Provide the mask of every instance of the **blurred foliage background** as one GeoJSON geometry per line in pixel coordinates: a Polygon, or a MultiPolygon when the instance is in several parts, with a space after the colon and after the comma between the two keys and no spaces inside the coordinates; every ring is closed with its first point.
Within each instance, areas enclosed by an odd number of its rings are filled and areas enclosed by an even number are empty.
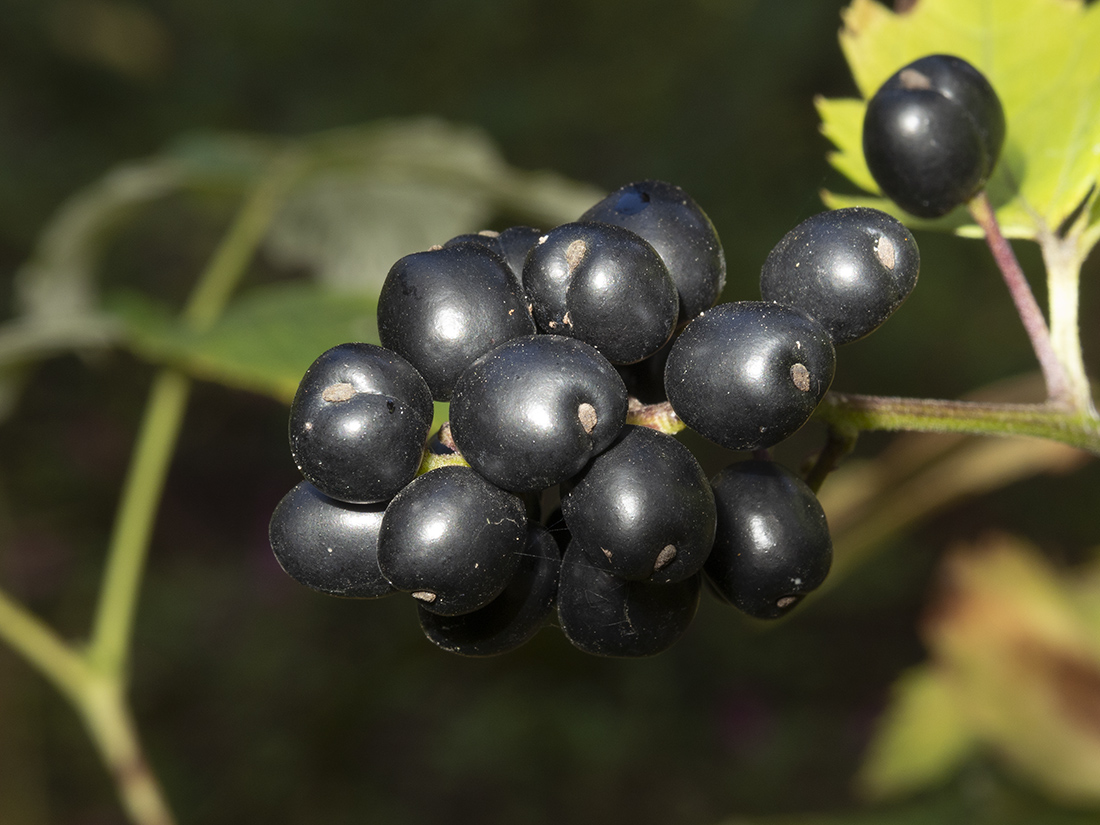
{"type": "MultiPolygon", "coordinates": [[[[578,654],[552,629],[508,657],[478,662],[443,654],[422,638],[409,600],[360,603],[326,598],[298,586],[279,569],[267,544],[267,520],[278,499],[299,480],[286,445],[286,407],[268,396],[203,382],[196,387],[161,509],[138,619],[132,695],[145,746],[181,822],[634,823],[793,822],[821,814],[830,822],[1092,822],[1097,811],[978,746],[927,790],[867,810],[854,780],[896,679],[936,648],[938,572],[945,551],[1000,531],[1016,535],[1061,572],[1087,565],[1100,544],[1098,464],[1063,454],[1012,464],[957,440],[863,436],[850,466],[882,470],[868,496],[911,502],[938,482],[919,473],[926,455],[953,478],[986,469],[985,494],[966,484],[875,529],[824,591],[781,624],[762,626],[705,598],[693,630],[667,654],[644,661],[602,660],[578,654]]],[[[774,243],[797,222],[822,209],[819,189],[846,187],[827,166],[812,97],[856,94],[836,41],[842,2],[723,0],[570,2],[354,2],[350,0],[2,0],[0,36],[0,308],[16,311],[15,272],[34,254],[36,238],[65,199],[119,164],[173,147],[203,147],[196,134],[246,133],[276,140],[391,118],[428,115],[479,130],[517,170],[549,170],[592,186],[593,198],[632,179],[659,178],[682,185],[711,216],[723,240],[730,272],[725,300],[757,298],[759,265],[774,243]]],[[[97,349],[48,358],[7,375],[11,415],[0,427],[0,585],[69,638],[87,632],[116,501],[153,367],[120,349],[97,349]]],[[[922,281],[904,308],[879,333],[840,352],[836,390],[950,398],[1035,370],[1026,339],[982,244],[921,233],[922,281]]],[[[0,646],[0,823],[122,823],[115,792],[76,716],[57,694],[8,648],[0,646]]],[[[215,188],[151,200],[103,250],[100,283],[179,307],[238,203],[215,188]]],[[[322,262],[274,235],[247,276],[253,287],[299,281],[322,262]]],[[[504,227],[516,219],[506,199],[470,200],[441,210],[457,231],[504,227]]],[[[814,423],[776,452],[793,467],[820,444],[824,432],[814,423]]],[[[1095,261],[1084,272],[1081,317],[1094,319],[1100,307],[1095,261]]],[[[1100,364],[1100,331],[1089,323],[1082,332],[1086,363],[1100,364]]],[[[1095,729],[1100,690],[1085,678],[1079,699],[1095,729]]],[[[432,241],[390,232],[402,255],[432,241]]],[[[1025,271],[1041,271],[1036,249],[1019,246],[1025,271]]],[[[731,458],[712,451],[702,457],[713,471],[731,458]]]]}

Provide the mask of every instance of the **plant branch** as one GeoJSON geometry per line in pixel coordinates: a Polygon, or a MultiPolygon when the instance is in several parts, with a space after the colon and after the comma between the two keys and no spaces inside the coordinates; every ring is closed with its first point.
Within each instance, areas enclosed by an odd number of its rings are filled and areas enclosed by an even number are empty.
{"type": "Polygon", "coordinates": [[[1100,455],[1100,421],[1086,414],[1047,404],[1003,404],[906,398],[894,398],[829,392],[815,412],[816,416],[842,431],[874,430],[1040,437],[1072,446],[1100,455]]]}
{"type": "Polygon", "coordinates": [[[55,631],[0,589],[0,637],[37,669],[64,694],[74,700],[79,695],[89,676],[90,672],[83,657],[57,635],[55,631]]]}
{"type": "Polygon", "coordinates": [[[969,202],[968,207],[972,216],[983,231],[989,248],[1001,272],[1039,363],[1046,384],[1048,401],[1057,406],[1073,407],[1075,401],[1065,367],[1053,345],[1047,323],[1011,246],[1001,231],[994,211],[984,190],[969,202]]]}

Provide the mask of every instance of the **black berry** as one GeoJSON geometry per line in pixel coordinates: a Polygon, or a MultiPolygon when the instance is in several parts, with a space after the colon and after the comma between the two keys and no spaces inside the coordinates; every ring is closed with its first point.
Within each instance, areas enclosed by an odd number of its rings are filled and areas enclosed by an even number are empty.
{"type": "Polygon", "coordinates": [[[915,286],[919,270],[919,252],[915,239],[902,223],[879,210],[857,207],[820,213],[804,221],[785,235],[767,257],[761,272],[761,293],[764,300],[792,305],[825,326],[836,345],[857,340],[871,333],[897,309],[915,286]]]}
{"type": "Polygon", "coordinates": [[[546,624],[554,608],[561,562],[561,551],[545,527],[535,524],[528,527],[527,539],[516,570],[502,593],[486,606],[472,612],[455,616],[445,616],[433,613],[423,607],[418,609],[422,629],[429,640],[446,651],[468,656],[490,656],[509,652],[526,643],[546,624]]]}
{"type": "Polygon", "coordinates": [[[672,335],[678,315],[677,291],[666,267],[652,246],[638,235],[623,227],[597,222],[563,224],[539,239],[528,255],[523,273],[523,287],[540,331],[574,337],[597,348],[611,363],[632,364],[655,353],[672,335]]]}
{"type": "Polygon", "coordinates": [[[466,466],[445,466],[421,475],[401,491],[386,507],[378,538],[378,565],[383,575],[397,589],[411,593],[426,610],[445,615],[468,613],[485,606],[502,592],[515,571],[525,540],[527,521],[522,499],[493,486],[466,466]]]}
{"type": "Polygon", "coordinates": [[[404,357],[422,373],[437,401],[448,401],[456,379],[473,361],[494,347],[512,338],[533,333],[535,329],[514,276],[500,255],[478,243],[467,242],[405,256],[392,267],[381,290],[378,306],[378,326],[381,343],[404,357]]]}
{"type": "Polygon", "coordinates": [[[882,191],[905,210],[919,217],[936,218],[971,199],[986,184],[999,156],[1005,136],[1005,116],[999,97],[985,76],[968,62],[952,55],[936,54],[912,62],[891,76],[869,100],[863,124],[863,149],[867,165],[882,191]]]}
{"type": "Polygon", "coordinates": [[[712,482],[717,507],[718,525],[714,547],[704,569],[716,592],[729,602],[751,616],[767,619],[780,617],[823,582],[831,565],[832,545],[825,515],[815,495],[803,481],[784,467],[769,461],[748,461],[731,465],[715,476],[712,482]]]}
{"type": "Polygon", "coordinates": [[[305,373],[291,406],[289,434],[292,457],[302,474],[327,496],[354,503],[386,502],[415,476],[434,413],[429,388],[415,369],[397,354],[372,344],[354,343],[334,347],[321,355],[305,373]]]}
{"type": "Polygon", "coordinates": [[[278,504],[270,521],[269,538],[274,555],[283,569],[293,578],[305,586],[330,595],[352,598],[379,598],[395,591],[379,570],[377,560],[377,539],[385,504],[357,505],[344,503],[328,498],[308,482],[304,481],[293,488],[278,504]]]}
{"type": "Polygon", "coordinates": [[[539,335],[516,339],[500,346],[474,363],[457,382],[450,407],[452,435],[460,452],[475,470],[498,486],[515,492],[538,491],[559,483],[576,474],[586,462],[610,444],[625,422],[627,399],[625,386],[612,365],[595,348],[574,339],[553,335],[539,335]]]}
{"type": "Polygon", "coordinates": [[[832,382],[835,368],[835,350],[828,332],[820,324],[794,308],[774,303],[744,301],[717,305],[692,321],[676,339],[666,363],[665,387],[670,403],[683,421],[705,437],[731,450],[748,450],[769,447],[794,433],[807,421],[832,382]]]}
{"type": "Polygon", "coordinates": [[[593,567],[585,554],[572,542],[563,560],[558,592],[558,618],[562,631],[573,645],[587,653],[615,657],[638,657],[654,655],[667,649],[681,637],[690,625],[697,609],[701,585],[701,573],[672,584],[624,580],[607,571],[593,567]]]}
{"type": "Polygon", "coordinates": [[[714,541],[715,504],[708,480],[690,450],[671,436],[648,428],[627,425],[610,448],[592,460],[576,480],[570,492],[562,500],[562,511],[574,542],[585,551],[593,564],[626,579],[669,583],[685,579],[701,570],[714,541]]]}
{"type": "Polygon", "coordinates": [[[688,320],[716,303],[725,283],[726,265],[720,240],[709,218],[688,194],[680,187],[659,181],[647,180],[629,184],[617,190],[584,213],[581,221],[598,221],[622,226],[641,236],[654,247],[665,263],[678,291],[680,320],[688,320]]]}

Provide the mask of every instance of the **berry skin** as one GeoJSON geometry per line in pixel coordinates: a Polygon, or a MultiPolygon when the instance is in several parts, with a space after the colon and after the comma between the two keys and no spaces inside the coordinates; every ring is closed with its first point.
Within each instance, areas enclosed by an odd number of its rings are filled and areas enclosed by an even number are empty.
{"type": "Polygon", "coordinates": [[[545,526],[534,524],[528,527],[527,540],[516,571],[502,593],[486,606],[470,613],[454,616],[444,616],[433,613],[422,607],[418,609],[421,626],[427,638],[443,650],[466,656],[484,657],[507,653],[525,644],[546,624],[554,608],[561,562],[561,552],[545,526]]]}
{"type": "Polygon", "coordinates": [[[707,478],[690,450],[671,436],[645,427],[626,425],[612,446],[595,458],[575,480],[575,485],[562,501],[563,514],[574,542],[584,550],[592,564],[625,579],[667,583],[684,580],[701,570],[713,544],[716,518],[713,495],[707,478]]]}
{"type": "Polygon", "coordinates": [[[677,186],[659,181],[647,180],[624,185],[582,214],[581,221],[599,221],[624,227],[639,235],[652,245],[665,263],[678,291],[680,320],[687,320],[715,304],[724,286],[726,278],[726,263],[718,235],[706,214],[684,190],[677,186]]]}
{"type": "Polygon", "coordinates": [[[999,157],[1005,135],[1005,113],[995,90],[981,72],[960,57],[939,54],[927,56],[907,65],[891,76],[869,100],[863,124],[863,151],[870,171],[883,192],[905,210],[921,218],[937,218],[971,199],[985,185],[999,157]]]}
{"type": "Polygon", "coordinates": [[[778,618],[791,610],[805,595],[818,587],[824,580],[831,564],[832,544],[825,515],[815,495],[803,481],[784,467],[769,461],[754,460],[734,464],[721,471],[712,480],[717,509],[717,533],[713,549],[704,569],[713,589],[724,599],[749,615],[763,619],[778,618]]]}
{"type": "Polygon", "coordinates": [[[804,221],[785,235],[768,255],[761,272],[761,292],[764,300],[790,305],[809,315],[825,327],[836,345],[858,340],[874,331],[899,307],[915,286],[919,270],[919,252],[915,239],[905,226],[891,216],[876,209],[856,207],[820,213],[804,221]]]}
{"type": "Polygon", "coordinates": [[[626,387],[612,365],[592,347],[577,340],[555,335],[540,335],[514,339],[477,360],[457,381],[450,408],[452,436],[460,452],[476,471],[501,488],[515,492],[539,491],[559,483],[578,473],[590,459],[606,448],[614,439],[625,422],[627,403],[626,387]]]}
{"type": "Polygon", "coordinates": [[[479,243],[467,242],[405,256],[391,267],[380,293],[378,307],[378,330],[382,344],[403,356],[422,373],[436,401],[449,401],[455,381],[473,361],[499,344],[516,337],[535,333],[534,325],[515,279],[502,257],[479,243]]]}
{"type": "Polygon", "coordinates": [[[540,239],[529,253],[523,271],[523,286],[536,323],[542,332],[571,336],[595,347],[613,364],[635,363],[655,353],[671,337],[678,317],[678,293],[665,265],[652,246],[630,230],[610,224],[591,222],[562,224],[540,239]]]}
{"type": "Polygon", "coordinates": [[[412,593],[424,609],[446,616],[468,613],[486,606],[504,590],[516,569],[525,540],[527,521],[523,500],[492,485],[466,466],[443,466],[416,478],[389,503],[383,517],[378,538],[378,565],[383,575],[396,589],[412,593]]]}
{"type": "Polygon", "coordinates": [[[299,583],[326,594],[349,598],[378,598],[396,592],[377,568],[377,538],[385,506],[380,504],[364,505],[347,504],[328,498],[308,482],[302,481],[278,503],[270,522],[269,535],[271,547],[281,567],[299,583]]]}
{"type": "Polygon", "coordinates": [[[677,338],[668,357],[665,373],[665,390],[676,413],[690,427],[712,441],[732,450],[751,450],[772,446],[797,431],[808,419],[831,384],[835,368],[835,349],[826,329],[797,309],[776,303],[744,301],[717,305],[692,321],[677,338]]]}
{"type": "Polygon", "coordinates": [[[624,580],[606,571],[593,568],[586,555],[572,542],[563,560],[558,592],[558,618],[562,631],[574,646],[587,653],[613,657],[640,657],[654,655],[667,649],[681,637],[690,625],[698,606],[702,575],[698,574],[680,582],[668,584],[624,580]]]}
{"type": "Polygon", "coordinates": [[[379,346],[361,343],[339,345],[323,353],[305,373],[291,406],[289,434],[292,457],[303,475],[326,495],[350,503],[375,503],[388,501],[415,476],[434,412],[429,389],[420,374],[402,357],[379,346]]]}

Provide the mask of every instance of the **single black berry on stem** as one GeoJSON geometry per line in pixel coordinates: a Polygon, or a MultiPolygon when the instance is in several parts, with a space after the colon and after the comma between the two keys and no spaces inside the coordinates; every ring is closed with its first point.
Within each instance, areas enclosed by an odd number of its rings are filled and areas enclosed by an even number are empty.
{"type": "Polygon", "coordinates": [[[523,500],[494,486],[466,466],[444,466],[420,476],[402,490],[387,506],[378,535],[378,565],[385,578],[397,589],[411,593],[426,610],[444,615],[465,614],[484,607],[502,592],[516,570],[526,534],[527,520],[523,500]]]}
{"type": "Polygon", "coordinates": [[[510,341],[479,359],[464,373],[455,386],[450,409],[452,435],[460,452],[473,468],[496,485],[515,492],[540,491],[561,482],[580,471],[588,460],[608,447],[625,422],[627,403],[626,387],[612,365],[595,348],[571,338],[554,335],[536,335],[510,341]]]}
{"type": "Polygon", "coordinates": [[[797,431],[809,418],[831,384],[835,368],[835,349],[827,329],[795,308],[776,303],[745,301],[717,305],[692,321],[677,338],[668,357],[665,372],[665,390],[676,413],[690,427],[712,441],[732,450],[752,450],[772,446],[797,431]]]}
{"type": "Polygon", "coordinates": [[[598,221],[622,226],[641,236],[654,247],[665,263],[678,291],[680,321],[686,321],[713,305],[718,299],[726,281],[726,265],[721,243],[712,223],[695,201],[680,187],[660,181],[648,180],[624,185],[582,214],[581,221],[598,221]]]}
{"type": "Polygon", "coordinates": [[[449,400],[455,381],[472,362],[495,346],[513,338],[534,333],[535,329],[516,279],[501,256],[480,243],[470,241],[406,256],[393,265],[383,285],[378,303],[378,329],[382,344],[402,355],[420,371],[437,401],[449,400]]]}
{"type": "Polygon", "coordinates": [[[377,540],[385,504],[357,505],[340,502],[325,496],[308,482],[304,481],[293,488],[277,505],[269,524],[269,539],[273,552],[281,567],[293,578],[305,586],[330,595],[352,598],[377,598],[396,592],[379,570],[377,560],[377,540]]]}
{"type": "Polygon", "coordinates": [[[567,550],[563,560],[557,600],[559,623],[564,634],[574,646],[587,653],[612,657],[638,657],[654,655],[671,647],[688,629],[698,607],[702,573],[672,584],[660,584],[643,581],[627,581],[605,570],[595,568],[574,541],[567,550]]]}
{"type": "Polygon", "coordinates": [[[717,531],[715,543],[704,569],[714,589],[721,597],[749,615],[764,619],[778,618],[788,612],[808,593],[820,586],[829,571],[832,557],[832,543],[825,515],[815,495],[799,477],[782,466],[769,461],[754,460],[732,464],[711,479],[717,507],[717,531]]]}
{"type": "Polygon", "coordinates": [[[562,511],[574,542],[586,552],[592,564],[626,579],[668,583],[683,580],[700,571],[713,545],[715,526],[715,504],[708,480],[691,451],[672,436],[647,428],[628,425],[608,450],[595,457],[576,479],[573,487],[562,501],[562,511]]]}
{"type": "Polygon", "coordinates": [[[986,77],[970,63],[956,56],[936,54],[912,62],[891,76],[868,101],[863,127],[863,149],[868,167],[883,193],[913,215],[928,218],[939,217],[971,199],[983,187],[993,171],[1004,141],[1006,125],[1002,103],[986,77]]]}
{"type": "Polygon", "coordinates": [[[875,209],[856,207],[820,213],[804,221],[785,235],[768,255],[761,272],[761,291],[763,299],[793,306],[825,326],[836,345],[857,340],[871,333],[895,311],[911,292],[917,281],[920,259],[916,241],[906,227],[890,215],[875,209]]]}
{"type": "Polygon", "coordinates": [[[525,548],[519,558],[518,567],[502,593],[486,606],[472,612],[455,616],[443,616],[420,607],[418,612],[422,629],[428,639],[444,650],[462,655],[479,657],[503,654],[521,646],[531,639],[548,621],[554,607],[561,564],[561,551],[547,529],[539,524],[529,524],[525,548]]]}
{"type": "Polygon", "coordinates": [[[560,225],[539,239],[528,255],[523,272],[523,286],[539,331],[574,337],[597,348],[612,364],[634,363],[655,353],[672,335],[678,315],[677,290],[662,259],[648,242],[622,226],[596,222],[579,222],[560,225]]]}
{"type": "Polygon", "coordinates": [[[374,503],[387,501],[415,476],[433,415],[432,397],[425,381],[413,367],[399,355],[373,344],[349,343],[327,350],[307,369],[292,403],[289,424],[291,454],[302,475],[328,496],[351,503],[374,503]]]}

